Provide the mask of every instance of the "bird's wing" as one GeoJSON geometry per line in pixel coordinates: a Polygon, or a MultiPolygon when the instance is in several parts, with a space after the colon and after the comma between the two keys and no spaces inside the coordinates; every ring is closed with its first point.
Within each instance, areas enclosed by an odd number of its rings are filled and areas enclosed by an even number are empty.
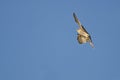
{"type": "Polygon", "coordinates": [[[89,34],[85,28],[83,28],[85,27],[81,25],[80,29],[86,33],[89,34]]]}
{"type": "Polygon", "coordinates": [[[79,34],[85,37],[89,37],[89,34],[81,24],[81,27],[77,30],[78,34],[79,34]]]}
{"type": "Polygon", "coordinates": [[[80,26],[81,26],[81,24],[77,17],[75,13],[73,13],[73,17],[74,17],[76,23],[80,26]]]}
{"type": "Polygon", "coordinates": [[[89,34],[86,30],[82,25],[78,19],[75,13],[73,13],[73,18],[74,16],[75,21],[79,26],[80,28],[77,30],[78,34],[84,35],[87,35],[88,37],[89,34]],[[85,34],[83,34],[83,33],[84,33],[85,34]]]}

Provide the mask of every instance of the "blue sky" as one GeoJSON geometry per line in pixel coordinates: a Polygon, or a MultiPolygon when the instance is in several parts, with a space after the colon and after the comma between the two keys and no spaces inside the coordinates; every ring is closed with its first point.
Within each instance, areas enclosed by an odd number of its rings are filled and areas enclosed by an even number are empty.
{"type": "Polygon", "coordinates": [[[68,1],[62,0],[56,1],[58,0],[1,0],[0,3],[0,80],[120,80],[120,49],[119,45],[120,37],[119,38],[120,30],[120,1],[118,0],[73,0],[68,1]],[[77,41],[77,31],[78,27],[74,20],[72,15],[74,11],[75,12],[83,25],[91,35],[95,48],[91,48],[91,47],[88,43],[80,45],[77,41]]]}

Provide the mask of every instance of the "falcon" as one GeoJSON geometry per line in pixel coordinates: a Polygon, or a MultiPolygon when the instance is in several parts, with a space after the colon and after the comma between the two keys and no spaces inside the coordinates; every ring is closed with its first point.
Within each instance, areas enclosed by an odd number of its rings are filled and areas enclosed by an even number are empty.
{"type": "Polygon", "coordinates": [[[89,42],[93,49],[94,45],[93,43],[90,35],[83,26],[78,19],[75,13],[73,13],[73,17],[74,17],[76,23],[78,24],[79,28],[77,31],[78,34],[77,39],[80,44],[81,44],[89,42]]]}

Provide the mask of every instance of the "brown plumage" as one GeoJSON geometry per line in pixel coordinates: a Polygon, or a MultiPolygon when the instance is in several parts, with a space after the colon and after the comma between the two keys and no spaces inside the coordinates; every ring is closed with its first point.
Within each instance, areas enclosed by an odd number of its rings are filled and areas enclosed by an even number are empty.
{"type": "Polygon", "coordinates": [[[82,44],[88,42],[89,42],[92,47],[94,47],[94,46],[92,42],[91,36],[90,35],[82,25],[78,19],[75,13],[73,13],[73,18],[74,16],[75,22],[79,25],[79,29],[77,31],[78,34],[77,39],[80,44],[82,44]]]}

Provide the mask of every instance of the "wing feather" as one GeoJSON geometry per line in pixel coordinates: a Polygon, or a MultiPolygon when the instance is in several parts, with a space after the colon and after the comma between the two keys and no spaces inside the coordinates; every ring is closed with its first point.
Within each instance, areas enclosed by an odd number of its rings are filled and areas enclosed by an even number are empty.
{"type": "Polygon", "coordinates": [[[80,26],[81,26],[81,24],[77,17],[75,13],[73,13],[73,16],[76,23],[80,26]]]}

